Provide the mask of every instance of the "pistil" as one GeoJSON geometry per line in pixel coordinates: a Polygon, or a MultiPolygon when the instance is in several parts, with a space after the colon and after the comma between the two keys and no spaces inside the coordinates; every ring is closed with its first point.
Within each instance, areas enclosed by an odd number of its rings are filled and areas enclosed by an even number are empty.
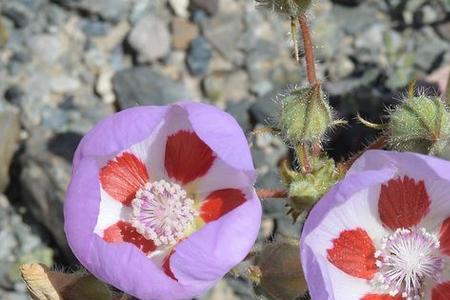
{"type": "Polygon", "coordinates": [[[374,285],[387,292],[392,296],[400,295],[407,300],[417,300],[423,297],[424,286],[423,285],[426,279],[439,280],[444,268],[443,258],[439,251],[440,244],[437,235],[429,233],[423,228],[406,229],[400,228],[383,239],[381,249],[375,253],[376,261],[379,271],[375,276],[373,280],[374,285]]]}

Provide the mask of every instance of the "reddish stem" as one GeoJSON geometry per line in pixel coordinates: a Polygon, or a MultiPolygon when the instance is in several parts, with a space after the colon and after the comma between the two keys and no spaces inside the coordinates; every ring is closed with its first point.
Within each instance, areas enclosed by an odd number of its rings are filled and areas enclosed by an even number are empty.
{"type": "Polygon", "coordinates": [[[288,196],[286,191],[284,190],[277,190],[263,189],[259,189],[256,191],[259,198],[285,198],[288,196]]]}
{"type": "Polygon", "coordinates": [[[378,149],[382,149],[387,143],[388,140],[386,136],[381,136],[371,144],[364,149],[364,150],[359,152],[348,160],[342,164],[340,166],[340,170],[341,172],[345,172],[349,170],[356,160],[361,157],[364,152],[368,150],[378,149]]]}
{"type": "Polygon", "coordinates": [[[317,79],[316,75],[314,55],[313,46],[310,30],[308,22],[306,15],[303,12],[299,14],[298,19],[300,26],[304,43],[304,47],[306,64],[306,69],[308,80],[311,85],[315,85],[317,83],[317,79]]]}
{"type": "Polygon", "coordinates": [[[306,174],[311,173],[312,171],[312,167],[308,157],[308,150],[306,146],[303,143],[297,146],[297,155],[301,165],[303,173],[306,174]]]}

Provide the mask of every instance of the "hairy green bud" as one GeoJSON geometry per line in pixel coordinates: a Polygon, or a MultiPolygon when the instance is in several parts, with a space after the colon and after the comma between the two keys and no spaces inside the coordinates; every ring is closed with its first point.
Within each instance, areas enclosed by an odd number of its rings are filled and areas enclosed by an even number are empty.
{"type": "Polygon", "coordinates": [[[311,160],[312,168],[312,172],[306,174],[294,171],[285,162],[280,169],[280,174],[288,189],[288,205],[289,209],[288,214],[291,214],[295,222],[303,211],[310,209],[339,179],[339,173],[336,168],[334,160],[324,157],[312,157],[311,160]]]}
{"type": "Polygon", "coordinates": [[[411,98],[406,100],[391,112],[390,119],[387,130],[388,130],[389,144],[392,149],[400,151],[407,151],[437,155],[446,148],[445,146],[450,137],[450,113],[445,103],[438,97],[429,97],[422,95],[420,96],[411,98]]]}
{"type": "Polygon", "coordinates": [[[260,275],[259,283],[257,291],[271,299],[286,300],[296,299],[304,295],[308,289],[300,263],[299,245],[299,241],[295,239],[287,239],[283,238],[275,242],[264,245],[256,260],[260,275]]]}
{"type": "Polygon", "coordinates": [[[432,146],[430,150],[430,154],[447,160],[450,160],[450,139],[445,139],[437,142],[432,146]]]}
{"type": "Polygon", "coordinates": [[[306,11],[310,7],[312,0],[255,0],[258,7],[266,9],[282,14],[290,16],[296,16],[300,13],[306,11]]]}
{"type": "Polygon", "coordinates": [[[333,126],[333,114],[326,97],[319,84],[311,87],[296,89],[292,90],[281,99],[281,111],[279,119],[279,126],[283,134],[288,140],[294,144],[299,144],[320,142],[324,137],[328,129],[333,126]]]}

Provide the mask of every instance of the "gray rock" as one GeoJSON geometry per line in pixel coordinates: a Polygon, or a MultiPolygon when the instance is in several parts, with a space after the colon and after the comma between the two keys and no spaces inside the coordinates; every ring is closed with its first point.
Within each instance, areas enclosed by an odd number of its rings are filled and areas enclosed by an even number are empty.
{"type": "Polygon", "coordinates": [[[67,11],[62,7],[58,5],[51,3],[46,8],[47,18],[49,25],[59,26],[63,26],[69,16],[68,15],[67,11]]]}
{"type": "MultiPolygon", "coordinates": [[[[20,175],[21,191],[21,196],[25,203],[36,220],[40,222],[52,235],[66,258],[71,259],[72,255],[68,247],[64,231],[63,204],[65,191],[70,179],[71,173],[71,165],[62,155],[54,153],[56,149],[49,151],[49,147],[50,140],[53,136],[50,131],[41,127],[37,127],[30,132],[30,138],[25,145],[26,152],[20,158],[20,162],[22,166],[22,171],[20,175]]],[[[70,145],[72,149],[66,149],[63,151],[71,151],[71,155],[75,149],[75,145],[70,145]]],[[[66,147],[65,143],[59,143],[58,147],[66,147]]]]}
{"type": "MultiPolygon", "coordinates": [[[[25,223],[22,216],[11,205],[8,200],[4,195],[0,194],[0,237],[2,241],[2,246],[0,250],[0,287],[6,287],[11,290],[14,289],[21,292],[17,293],[12,291],[6,299],[23,299],[25,286],[21,281],[18,266],[23,263],[38,262],[44,263],[48,265],[52,265],[53,259],[53,252],[44,244],[39,235],[44,235],[40,226],[33,220],[29,220],[25,223]]],[[[4,300],[5,298],[3,295],[0,288],[0,294],[4,300]]]]}
{"type": "Polygon", "coordinates": [[[328,68],[330,79],[330,80],[335,81],[342,79],[352,74],[355,69],[355,65],[351,59],[346,56],[338,56],[329,64],[328,68]]]}
{"type": "Polygon", "coordinates": [[[450,42],[450,22],[446,22],[441,24],[440,23],[437,27],[437,30],[440,36],[446,40],[448,42],[450,42]]]}
{"type": "Polygon", "coordinates": [[[18,109],[12,106],[5,103],[0,102],[0,172],[0,192],[4,191],[4,190],[9,182],[9,168],[12,158],[14,154],[17,149],[19,140],[20,132],[20,118],[18,109]]]}
{"type": "Polygon", "coordinates": [[[81,10],[90,14],[97,15],[106,20],[113,21],[117,21],[126,14],[130,2],[127,0],[55,0],[58,2],[68,7],[81,10]]]}
{"type": "Polygon", "coordinates": [[[205,77],[202,81],[202,85],[203,91],[206,97],[210,100],[216,103],[223,102],[225,101],[224,86],[224,75],[220,73],[218,75],[216,72],[205,77]]]}
{"type": "Polygon", "coordinates": [[[27,26],[32,18],[33,14],[19,1],[16,1],[12,2],[5,2],[3,6],[1,8],[1,13],[12,21],[17,28],[22,28],[27,26]]]}
{"type": "Polygon", "coordinates": [[[431,28],[424,28],[423,33],[414,35],[416,49],[414,50],[414,54],[416,58],[416,65],[421,69],[429,73],[439,66],[434,64],[436,64],[440,59],[448,50],[450,48],[448,43],[438,38],[438,37],[431,28]]]}
{"type": "Polygon", "coordinates": [[[217,71],[205,77],[202,82],[202,86],[205,94],[209,99],[217,103],[228,102],[237,102],[242,101],[249,98],[248,92],[249,90],[249,79],[247,74],[244,70],[240,70],[235,72],[217,71]]]}
{"type": "MultiPolygon", "coordinates": [[[[246,68],[249,75],[252,86],[256,85],[265,80],[269,80],[270,74],[273,70],[273,66],[275,65],[275,60],[279,57],[280,53],[278,47],[272,42],[260,39],[256,43],[255,48],[249,52],[246,58],[245,63],[246,68]]],[[[257,89],[256,87],[251,89],[257,89]]]]}
{"type": "Polygon", "coordinates": [[[25,293],[7,292],[2,295],[3,298],[1,299],[6,300],[28,300],[29,298],[25,293]]]}
{"type": "Polygon", "coordinates": [[[208,16],[205,11],[201,10],[195,10],[192,14],[192,21],[197,24],[201,24],[202,23],[206,20],[207,20],[208,16]]]}
{"type": "Polygon", "coordinates": [[[115,74],[112,81],[113,85],[119,104],[122,109],[139,105],[162,105],[171,103],[183,99],[189,99],[189,94],[183,85],[155,71],[148,67],[138,67],[121,71],[115,74]]]}
{"type": "Polygon", "coordinates": [[[216,14],[219,7],[219,1],[217,0],[191,0],[191,5],[193,9],[200,9],[206,12],[211,15],[216,14]]]}
{"type": "Polygon", "coordinates": [[[142,1],[137,1],[133,6],[130,13],[129,18],[130,22],[134,24],[135,23],[143,17],[148,14],[153,10],[155,1],[151,0],[140,0],[142,1]]]}
{"type": "Polygon", "coordinates": [[[206,39],[202,37],[198,37],[191,41],[189,48],[186,60],[187,65],[189,70],[192,75],[197,76],[206,74],[208,69],[209,63],[212,57],[212,51],[211,47],[206,39]]]}
{"type": "Polygon", "coordinates": [[[132,29],[128,39],[130,45],[138,54],[138,60],[141,62],[150,62],[164,57],[169,54],[171,39],[167,24],[160,18],[154,15],[149,15],[139,20],[132,29]]]}
{"type": "Polygon", "coordinates": [[[339,5],[333,5],[331,14],[334,15],[334,20],[339,28],[345,32],[352,35],[357,35],[366,30],[374,24],[381,22],[376,16],[377,10],[372,7],[368,5],[362,5],[355,8],[350,9],[347,7],[339,5]]]}
{"type": "Polygon", "coordinates": [[[360,4],[364,2],[364,0],[333,0],[334,3],[336,3],[349,6],[355,6],[360,4]]]}
{"type": "Polygon", "coordinates": [[[300,235],[301,231],[300,230],[301,226],[301,222],[297,222],[293,223],[293,221],[291,217],[285,215],[276,219],[276,223],[277,233],[281,234],[283,236],[288,237],[292,237],[296,238],[300,235]]]}
{"type": "Polygon", "coordinates": [[[253,121],[257,123],[265,125],[269,125],[276,124],[279,112],[279,105],[275,98],[285,90],[283,89],[276,89],[266,94],[262,97],[257,100],[250,108],[250,115],[253,121]]]}
{"type": "Polygon", "coordinates": [[[382,24],[377,23],[372,26],[365,31],[358,35],[355,42],[355,47],[363,49],[368,50],[372,52],[379,52],[381,47],[383,47],[383,37],[385,30],[386,32],[386,27],[382,24]]]}
{"type": "Polygon", "coordinates": [[[82,27],[83,32],[90,36],[102,36],[106,35],[109,30],[111,26],[110,23],[93,20],[83,20],[81,27],[82,27]]]}
{"type": "Polygon", "coordinates": [[[64,53],[67,49],[65,43],[55,35],[49,34],[40,34],[31,36],[28,42],[28,45],[34,55],[38,60],[42,61],[47,64],[52,64],[56,62],[64,53]]]}
{"type": "Polygon", "coordinates": [[[234,117],[238,122],[241,127],[244,131],[244,132],[248,133],[250,132],[252,128],[248,111],[251,104],[251,102],[249,101],[241,101],[239,102],[228,102],[228,104],[226,108],[226,111],[234,117]]]}
{"type": "Polygon", "coordinates": [[[240,15],[232,14],[223,14],[214,18],[208,19],[202,23],[201,27],[203,32],[206,37],[222,56],[233,62],[240,57],[237,52],[237,46],[241,33],[243,30],[243,23],[240,15]]]}
{"type": "Polygon", "coordinates": [[[228,276],[225,278],[229,286],[232,287],[237,298],[237,299],[246,300],[252,300],[256,299],[255,296],[253,289],[253,285],[250,281],[245,280],[241,277],[236,278],[233,276],[228,276]]]}
{"type": "Polygon", "coordinates": [[[248,97],[249,85],[249,77],[246,72],[242,70],[237,71],[230,74],[225,77],[224,86],[224,92],[227,100],[232,101],[241,101],[248,97]]]}

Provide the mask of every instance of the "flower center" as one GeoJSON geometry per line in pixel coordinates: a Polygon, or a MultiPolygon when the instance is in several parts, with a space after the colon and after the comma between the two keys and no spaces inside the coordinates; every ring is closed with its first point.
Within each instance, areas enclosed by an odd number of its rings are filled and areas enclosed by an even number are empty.
{"type": "Polygon", "coordinates": [[[193,222],[198,213],[193,207],[194,201],[188,197],[185,191],[180,185],[163,180],[152,182],[148,183],[136,193],[135,199],[132,202],[132,211],[131,222],[138,232],[148,239],[152,240],[156,246],[174,244],[185,235],[186,231],[193,222]]]}
{"type": "Polygon", "coordinates": [[[379,268],[379,272],[374,276],[373,283],[392,296],[400,295],[408,300],[414,300],[423,298],[423,284],[426,279],[433,279],[439,282],[439,278],[443,271],[444,263],[439,251],[440,244],[437,235],[428,233],[424,228],[406,229],[401,228],[396,230],[395,232],[383,238],[381,249],[375,252],[376,263],[379,268]]]}

